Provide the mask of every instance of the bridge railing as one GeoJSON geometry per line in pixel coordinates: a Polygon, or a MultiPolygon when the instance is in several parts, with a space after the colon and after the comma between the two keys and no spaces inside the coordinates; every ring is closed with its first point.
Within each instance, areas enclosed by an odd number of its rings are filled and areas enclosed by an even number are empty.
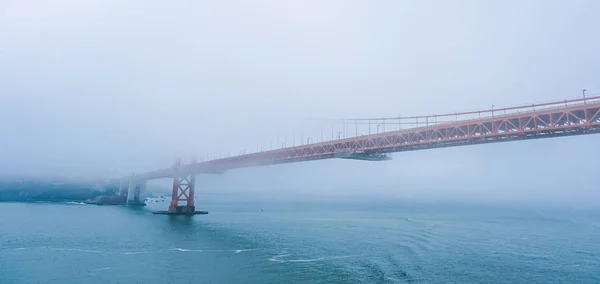
{"type": "MultiPolygon", "coordinates": [[[[459,119],[452,121],[434,122],[423,122],[421,121],[417,124],[425,123],[426,125],[422,126],[405,128],[398,130],[384,131],[374,134],[366,134],[350,137],[330,140],[283,148],[256,152],[229,157],[209,160],[202,163],[207,163],[213,161],[233,161],[263,155],[269,155],[284,152],[295,151],[328,145],[335,143],[343,144],[358,138],[373,137],[382,137],[392,133],[407,133],[429,129],[443,125],[460,124],[500,118],[523,116],[550,111],[556,109],[561,109],[587,105],[600,104],[600,96],[585,98],[559,101],[547,103],[534,104],[515,107],[456,113],[449,113],[438,115],[403,117],[399,119],[416,119],[446,117],[455,116],[455,117],[468,115],[491,114],[480,117],[465,119],[459,119]],[[565,106],[546,107],[553,105],[563,105],[565,106]],[[494,114],[499,112],[501,114],[494,114]]],[[[377,118],[381,120],[391,120],[395,118],[377,118]]],[[[361,119],[364,120],[377,120],[375,119],[361,119]]],[[[338,153],[343,150],[337,149],[338,153]]]]}
{"type": "MultiPolygon", "coordinates": [[[[357,150],[361,151],[377,149],[379,141],[393,136],[399,139],[404,139],[402,143],[415,143],[407,141],[409,136],[416,133],[422,135],[423,141],[430,139],[443,139],[439,137],[435,138],[431,133],[445,129],[467,127],[474,125],[486,128],[484,123],[492,123],[492,129],[495,123],[505,123],[510,119],[521,119],[528,116],[536,116],[557,111],[575,111],[586,110],[585,106],[600,108],[600,95],[583,99],[567,100],[505,108],[436,115],[392,118],[379,118],[380,120],[403,119],[426,119],[426,125],[395,130],[378,132],[379,133],[330,140],[278,149],[257,152],[193,163],[183,166],[181,170],[208,169],[222,170],[232,168],[236,165],[241,167],[255,163],[260,164],[276,163],[304,159],[321,158],[325,155],[332,155],[357,150]],[[456,120],[438,122],[436,118],[449,117],[454,116],[456,120]],[[464,119],[457,119],[461,116],[464,117],[470,115],[475,115],[479,117],[464,119]],[[430,123],[427,118],[435,118],[430,123]],[[423,135],[432,137],[427,139],[423,135]]],[[[135,177],[146,178],[157,176],[165,177],[173,173],[174,169],[167,168],[139,175],[135,177]]],[[[399,140],[393,143],[389,141],[385,142],[390,147],[395,143],[400,143],[399,140]]],[[[362,119],[366,120],[377,120],[375,119],[362,119]]]]}

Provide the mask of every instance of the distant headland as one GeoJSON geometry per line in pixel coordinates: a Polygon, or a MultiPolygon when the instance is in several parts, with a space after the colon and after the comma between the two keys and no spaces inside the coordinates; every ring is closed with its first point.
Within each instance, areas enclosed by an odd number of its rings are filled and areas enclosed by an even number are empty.
{"type": "Polygon", "coordinates": [[[109,195],[114,194],[116,188],[106,187],[100,187],[88,184],[58,180],[26,179],[0,179],[0,202],[67,202],[65,201],[81,202],[92,199],[101,195],[109,195]]]}

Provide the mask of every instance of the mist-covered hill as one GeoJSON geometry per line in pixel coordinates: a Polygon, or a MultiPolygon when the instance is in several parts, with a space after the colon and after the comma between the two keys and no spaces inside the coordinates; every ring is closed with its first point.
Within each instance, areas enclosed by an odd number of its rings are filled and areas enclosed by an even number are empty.
{"type": "Polygon", "coordinates": [[[108,188],[106,189],[82,183],[72,183],[61,181],[26,179],[16,179],[8,180],[0,180],[0,201],[12,201],[31,202],[40,201],[53,202],[76,201],[84,201],[100,195],[111,194],[114,192],[115,188],[108,188]]]}

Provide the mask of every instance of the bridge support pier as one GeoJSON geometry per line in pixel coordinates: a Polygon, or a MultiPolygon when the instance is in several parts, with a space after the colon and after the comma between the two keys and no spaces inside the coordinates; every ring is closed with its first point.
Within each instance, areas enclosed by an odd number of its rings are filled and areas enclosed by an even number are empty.
{"type": "Polygon", "coordinates": [[[146,186],[146,182],[145,180],[141,181],[137,181],[133,179],[129,181],[129,186],[127,194],[127,205],[137,205],[135,206],[143,205],[141,206],[146,205],[144,201],[140,199],[140,193],[145,190],[146,186]]]}
{"type": "Polygon", "coordinates": [[[195,174],[192,173],[188,175],[176,176],[173,180],[172,197],[168,211],[162,211],[154,212],[154,214],[179,215],[185,215],[206,214],[209,212],[203,211],[196,211],[194,202],[195,184],[195,174]],[[185,202],[185,205],[180,205],[179,202],[185,202]]]}
{"type": "Polygon", "coordinates": [[[195,183],[195,174],[191,174],[186,176],[181,177],[177,176],[173,178],[172,199],[168,211],[172,213],[191,214],[195,211],[194,199],[195,183]],[[180,200],[187,203],[184,205],[179,205],[180,200]]]}
{"type": "Polygon", "coordinates": [[[118,196],[124,196],[125,194],[124,184],[124,180],[120,180],[119,186],[118,190],[115,195],[118,196]]]}

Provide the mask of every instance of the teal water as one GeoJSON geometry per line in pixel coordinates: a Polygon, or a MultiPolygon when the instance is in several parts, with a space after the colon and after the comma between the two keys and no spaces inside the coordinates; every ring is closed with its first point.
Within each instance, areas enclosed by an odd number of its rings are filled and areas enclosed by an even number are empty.
{"type": "Polygon", "coordinates": [[[327,201],[251,200],[219,196],[201,196],[199,206],[212,213],[191,217],[176,217],[151,215],[153,209],[166,209],[167,203],[152,203],[144,208],[66,204],[42,204],[0,203],[0,283],[265,283],[600,283],[600,212],[439,204],[409,204],[398,201],[327,201]]]}

